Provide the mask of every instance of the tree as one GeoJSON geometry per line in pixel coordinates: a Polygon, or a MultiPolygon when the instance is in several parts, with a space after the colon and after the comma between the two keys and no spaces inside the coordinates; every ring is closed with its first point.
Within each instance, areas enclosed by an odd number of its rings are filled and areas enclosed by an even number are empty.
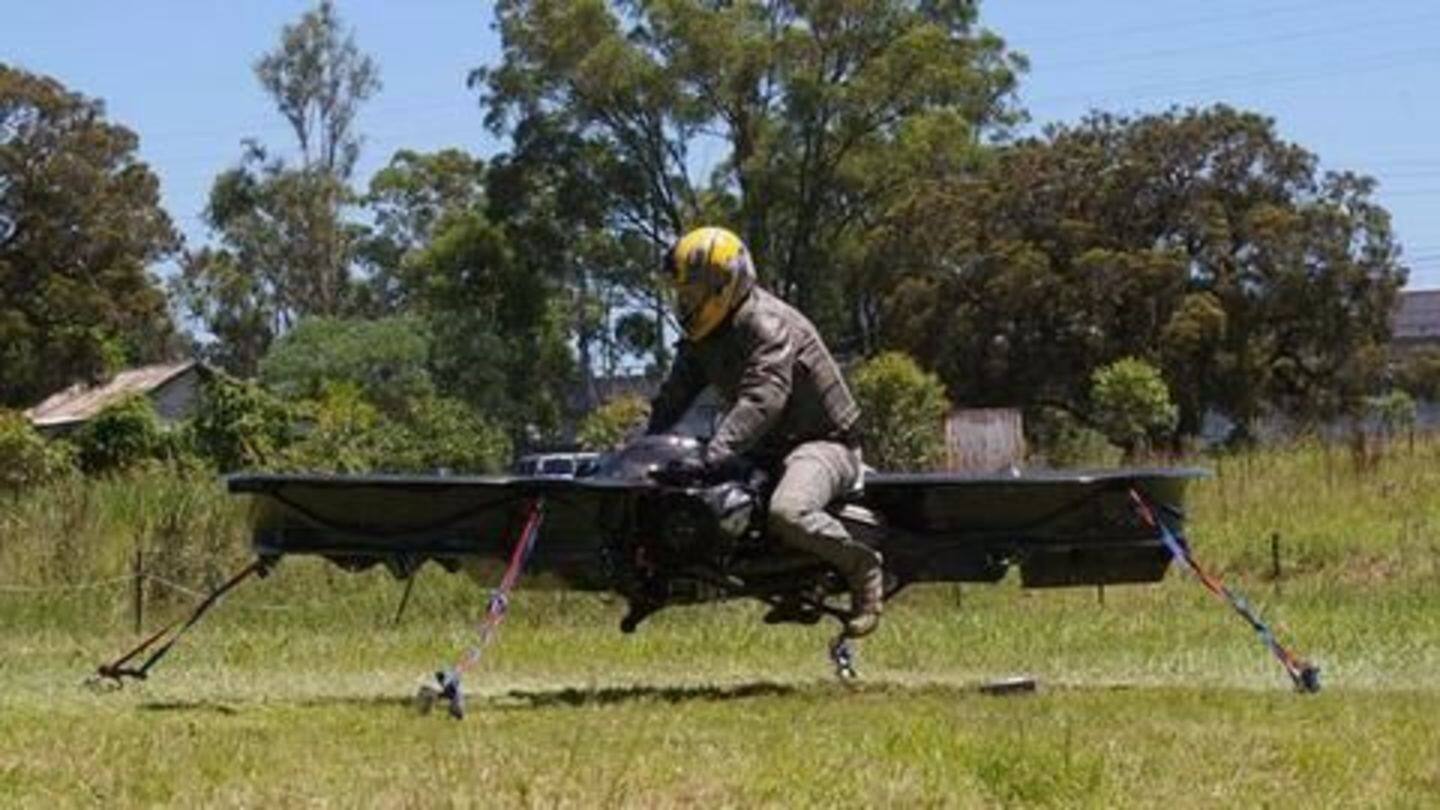
{"type": "Polygon", "coordinates": [[[308,423],[308,428],[300,439],[286,448],[281,465],[292,470],[355,473],[383,470],[393,437],[377,408],[365,399],[359,387],[351,381],[326,383],[315,398],[300,404],[299,411],[308,423]]]}
{"type": "Polygon", "coordinates": [[[606,178],[607,229],[659,244],[703,220],[731,223],[749,244],[765,281],[808,312],[831,338],[865,335],[864,307],[849,299],[870,288],[864,277],[865,235],[874,215],[910,185],[909,167],[961,166],[982,134],[999,132],[1018,117],[1008,101],[1023,62],[1007,52],[998,37],[977,29],[975,2],[934,3],[893,0],[702,2],[698,0],[614,4],[590,0],[507,0],[496,5],[503,60],[473,74],[495,131],[560,130],[594,150],[606,178]],[[708,166],[696,154],[719,143],[723,156],[708,166]]]}
{"type": "Polygon", "coordinates": [[[361,259],[371,270],[366,285],[366,308],[378,315],[400,313],[415,303],[416,296],[422,296],[424,282],[413,263],[446,222],[461,215],[485,211],[486,167],[484,161],[456,148],[429,153],[399,150],[385,167],[372,176],[364,202],[374,220],[374,229],[360,247],[361,259]]]}
{"type": "Polygon", "coordinates": [[[855,396],[861,407],[865,457],[867,462],[885,470],[933,470],[943,462],[945,455],[944,421],[949,408],[943,385],[936,376],[921,369],[912,358],[898,352],[885,352],[865,362],[851,375],[855,396]]]}
{"type": "Polygon", "coordinates": [[[656,340],[635,354],[652,353],[660,367],[668,363],[668,348],[663,339],[666,308],[654,289],[655,271],[661,257],[654,243],[633,231],[611,226],[616,205],[631,182],[610,151],[546,119],[528,119],[513,132],[513,150],[493,160],[489,180],[489,219],[503,227],[511,243],[526,247],[514,255],[530,274],[550,280],[563,307],[578,359],[581,409],[588,410],[599,404],[594,377],[598,369],[612,374],[621,355],[641,347],[626,346],[609,327],[621,316],[650,317],[656,340]]]}
{"type": "Polygon", "coordinates": [[[1320,172],[1316,156],[1276,135],[1272,120],[1218,105],[1129,119],[1099,113],[997,151],[986,172],[970,180],[950,178],[923,187],[887,224],[897,281],[890,288],[884,326],[886,343],[934,364],[956,399],[1085,412],[1091,372],[1126,355],[1157,359],[1180,410],[1179,433],[1193,436],[1206,410],[1220,410],[1245,427],[1269,409],[1309,421],[1355,412],[1378,380],[1394,295],[1405,279],[1385,210],[1370,198],[1374,181],[1345,172],[1320,172]]]}
{"type": "Polygon", "coordinates": [[[431,352],[431,339],[425,322],[415,316],[399,316],[377,320],[309,318],[275,342],[260,364],[260,379],[267,388],[290,400],[317,398],[326,385],[343,382],[355,385],[367,400],[389,416],[399,414],[410,400],[432,396],[436,391],[427,366],[431,352]]]}
{"type": "Polygon", "coordinates": [[[297,136],[304,168],[318,168],[334,178],[348,179],[359,156],[359,137],[351,130],[359,105],[380,89],[379,70],[372,58],[360,52],[351,33],[342,34],[342,25],[331,0],[321,0],[314,9],[304,14],[297,23],[283,27],[280,45],[255,63],[255,74],[297,136]]]}
{"type": "Polygon", "coordinates": [[[660,338],[654,321],[642,312],[630,312],[618,318],[613,328],[613,338],[619,349],[625,353],[637,356],[643,356],[652,350],[660,338]]]}
{"type": "Polygon", "coordinates": [[[1156,367],[1136,358],[1124,358],[1094,371],[1092,378],[1091,398],[1094,420],[1109,440],[1123,451],[1127,459],[1132,459],[1159,434],[1174,429],[1178,419],[1178,410],[1170,399],[1168,388],[1156,367]]]}
{"type": "Polygon", "coordinates": [[[355,295],[351,272],[361,228],[344,220],[344,209],[356,199],[349,182],[361,144],[352,127],[358,107],[381,87],[375,62],[358,50],[352,34],[345,34],[333,3],[325,0],[282,31],[280,44],[256,63],[255,74],[293,131],[300,154],[299,166],[291,166],[255,142],[247,140],[240,165],[215,178],[205,216],[221,246],[188,253],[174,289],[187,308],[219,340],[214,360],[235,372],[251,376],[270,342],[305,315],[338,316],[353,308],[355,295]]]}
{"type": "Polygon", "coordinates": [[[279,462],[285,469],[351,472],[431,472],[495,473],[509,460],[512,445],[502,427],[459,400],[426,395],[405,401],[401,413],[386,417],[352,381],[326,382],[315,397],[298,404],[310,425],[302,438],[287,447],[279,462]]]}
{"type": "Polygon", "coordinates": [[[1375,420],[1380,431],[1385,437],[1393,437],[1414,429],[1417,421],[1417,403],[1408,393],[1399,389],[1392,389],[1381,395],[1368,398],[1366,404],[1367,416],[1375,420]]]}
{"type": "Polygon", "coordinates": [[[138,139],[129,129],[106,121],[103,104],[70,91],[54,80],[0,64],[0,405],[25,406],[76,381],[97,381],[127,365],[163,359],[173,349],[173,331],[163,293],[146,268],[175,252],[179,238],[159,202],[158,178],[136,155],[138,139]]]}
{"type": "Polygon", "coordinates": [[[574,370],[564,309],[552,279],[534,272],[532,265],[519,259],[503,228],[476,212],[454,217],[414,261],[420,277],[424,279],[423,297],[416,304],[434,332],[432,369],[444,395],[459,397],[508,427],[516,444],[556,431],[565,413],[574,370]]]}

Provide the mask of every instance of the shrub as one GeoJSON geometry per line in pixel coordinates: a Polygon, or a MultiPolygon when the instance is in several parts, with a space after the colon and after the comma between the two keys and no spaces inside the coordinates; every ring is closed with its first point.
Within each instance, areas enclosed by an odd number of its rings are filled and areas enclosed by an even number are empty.
{"type": "Polygon", "coordinates": [[[1027,436],[1046,465],[1057,468],[1078,467],[1109,467],[1117,465],[1121,461],[1122,453],[1105,435],[1081,422],[1072,414],[1056,408],[1040,408],[1027,414],[1026,427],[1027,436]]]}
{"type": "Polygon", "coordinates": [[[1404,390],[1393,389],[1384,395],[1368,398],[1366,402],[1367,415],[1374,420],[1382,433],[1388,436],[1394,436],[1413,429],[1417,420],[1417,404],[1414,398],[1404,390]]]}
{"type": "Polygon", "coordinates": [[[129,396],[107,407],[81,427],[75,434],[73,440],[77,448],[81,467],[88,473],[100,473],[128,468],[146,460],[166,457],[170,444],[149,399],[143,395],[129,396]]]}
{"type": "Polygon", "coordinates": [[[387,431],[384,463],[387,468],[398,471],[428,472],[439,470],[466,473],[493,473],[502,470],[511,455],[510,439],[502,427],[485,418],[467,404],[457,399],[432,396],[414,400],[407,404],[407,422],[387,431]]]}
{"type": "Polygon", "coordinates": [[[290,470],[351,473],[384,469],[387,445],[393,445],[394,440],[389,431],[383,430],[379,411],[364,399],[359,387],[352,383],[325,383],[318,398],[301,403],[297,406],[301,416],[308,424],[303,436],[286,450],[281,466],[290,470]]]}
{"type": "Polygon", "coordinates": [[[16,491],[47,482],[73,472],[75,467],[73,447],[65,442],[47,442],[21,413],[0,409],[0,491],[16,491]]]}
{"type": "Polygon", "coordinates": [[[649,405],[643,398],[632,394],[625,394],[612,399],[585,416],[577,430],[577,441],[583,449],[595,451],[608,451],[623,443],[628,435],[643,424],[649,414],[649,405]]]}
{"type": "Polygon", "coordinates": [[[882,469],[895,470],[932,469],[940,465],[944,457],[944,419],[949,408],[943,385],[937,376],[924,371],[909,356],[899,352],[885,352],[863,363],[853,374],[852,384],[861,408],[866,461],[882,469]]]}
{"type": "Polygon", "coordinates": [[[1178,421],[1178,409],[1171,401],[1169,390],[1158,370],[1144,361],[1134,358],[1125,358],[1095,371],[1092,376],[1091,399],[1095,424],[1110,441],[1123,450],[1127,458],[1132,457],[1161,432],[1172,430],[1178,421]]]}
{"type": "Polygon", "coordinates": [[[255,384],[217,375],[206,382],[202,389],[196,413],[188,427],[189,440],[193,450],[222,471],[273,467],[281,462],[284,451],[294,440],[294,410],[255,384]]]}
{"type": "Polygon", "coordinates": [[[1425,346],[1400,354],[1393,363],[1396,386],[1410,395],[1415,399],[1432,401],[1440,398],[1440,347],[1425,346]]]}

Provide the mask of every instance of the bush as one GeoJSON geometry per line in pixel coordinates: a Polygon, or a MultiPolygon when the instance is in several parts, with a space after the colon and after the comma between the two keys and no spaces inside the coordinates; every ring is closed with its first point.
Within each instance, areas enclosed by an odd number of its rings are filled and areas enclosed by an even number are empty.
{"type": "Polygon", "coordinates": [[[1404,390],[1393,389],[1384,395],[1368,398],[1366,402],[1367,416],[1374,421],[1381,432],[1387,436],[1394,436],[1414,429],[1417,421],[1417,404],[1414,398],[1404,390]]]}
{"type": "Polygon", "coordinates": [[[1440,398],[1440,347],[1425,346],[1400,354],[1393,363],[1395,382],[1398,388],[1411,395],[1413,399],[1434,401],[1440,398]]]}
{"type": "Polygon", "coordinates": [[[1043,457],[1045,465],[1056,468],[1087,467],[1113,467],[1121,462],[1122,451],[1111,443],[1104,434],[1082,423],[1070,413],[1054,408],[1041,408],[1027,414],[1026,433],[1038,456],[1043,457]]]}
{"type": "Polygon", "coordinates": [[[167,457],[173,445],[171,439],[166,436],[150,400],[142,395],[128,397],[107,407],[80,428],[75,434],[73,440],[77,448],[81,467],[90,474],[126,469],[143,461],[167,457]]]}
{"type": "Polygon", "coordinates": [[[427,472],[494,473],[504,467],[512,451],[509,439],[503,429],[460,400],[430,396],[404,403],[402,412],[397,418],[386,418],[352,383],[333,383],[325,386],[320,397],[299,405],[307,426],[302,438],[288,449],[281,466],[291,470],[355,473],[362,472],[427,472]]]}
{"type": "Polygon", "coordinates": [[[325,383],[318,398],[298,404],[298,412],[308,424],[302,438],[286,450],[282,464],[285,469],[300,471],[349,473],[372,471],[385,468],[386,450],[395,443],[390,431],[382,430],[379,411],[364,399],[357,384],[347,383],[325,383]]]}
{"type": "Polygon", "coordinates": [[[75,466],[73,447],[65,442],[47,442],[21,413],[0,409],[0,491],[16,491],[44,483],[74,472],[75,466]]]}
{"type": "Polygon", "coordinates": [[[629,434],[643,424],[649,414],[649,404],[641,397],[631,394],[625,394],[612,399],[585,416],[577,430],[577,441],[583,449],[594,451],[608,451],[623,443],[629,434]]]}
{"type": "Polygon", "coordinates": [[[909,356],[899,352],[886,352],[866,361],[853,373],[852,384],[862,410],[862,425],[866,461],[881,469],[894,470],[920,470],[937,468],[944,460],[944,420],[949,408],[943,385],[936,375],[923,371],[909,356]]]}
{"type": "Polygon", "coordinates": [[[427,397],[407,403],[407,423],[390,430],[387,437],[384,462],[387,468],[396,471],[429,472],[440,470],[461,473],[494,473],[503,469],[512,452],[510,439],[502,427],[485,418],[464,402],[454,398],[427,397]]]}
{"type": "Polygon", "coordinates": [[[1173,430],[1178,420],[1178,409],[1171,401],[1169,390],[1158,370],[1144,361],[1134,358],[1125,358],[1095,371],[1092,376],[1091,399],[1095,424],[1110,441],[1123,450],[1127,458],[1131,458],[1161,432],[1173,430]]]}
{"type": "Polygon", "coordinates": [[[246,469],[264,469],[280,464],[286,449],[294,440],[294,410],[255,384],[218,375],[206,381],[202,389],[196,413],[188,427],[189,440],[194,451],[224,472],[246,469]]]}

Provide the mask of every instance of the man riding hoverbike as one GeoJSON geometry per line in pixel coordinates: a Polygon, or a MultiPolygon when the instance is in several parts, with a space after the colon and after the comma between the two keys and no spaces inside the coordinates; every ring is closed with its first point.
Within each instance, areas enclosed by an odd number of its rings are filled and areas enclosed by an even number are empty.
{"type": "Polygon", "coordinates": [[[811,322],[804,315],[758,285],[750,253],[738,236],[720,227],[702,227],[686,234],[668,251],[663,270],[675,290],[677,314],[684,334],[669,374],[653,402],[647,433],[661,433],[672,427],[706,385],[714,386],[728,406],[691,474],[699,478],[721,479],[744,458],[776,472],[779,478],[769,502],[769,529],[781,542],[819,557],[841,572],[851,591],[852,605],[845,632],[854,638],[874,631],[882,609],[883,579],[880,553],[852,538],[842,523],[825,510],[835,498],[857,486],[861,475],[858,429],[859,410],[836,363],[811,322]]]}

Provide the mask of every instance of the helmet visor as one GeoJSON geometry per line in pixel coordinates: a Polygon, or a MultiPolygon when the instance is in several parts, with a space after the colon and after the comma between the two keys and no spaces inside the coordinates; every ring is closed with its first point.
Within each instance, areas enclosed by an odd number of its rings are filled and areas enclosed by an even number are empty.
{"type": "Polygon", "coordinates": [[[710,300],[712,293],[704,279],[693,278],[684,284],[675,285],[674,290],[673,305],[681,325],[688,331],[696,321],[705,304],[710,300]]]}

